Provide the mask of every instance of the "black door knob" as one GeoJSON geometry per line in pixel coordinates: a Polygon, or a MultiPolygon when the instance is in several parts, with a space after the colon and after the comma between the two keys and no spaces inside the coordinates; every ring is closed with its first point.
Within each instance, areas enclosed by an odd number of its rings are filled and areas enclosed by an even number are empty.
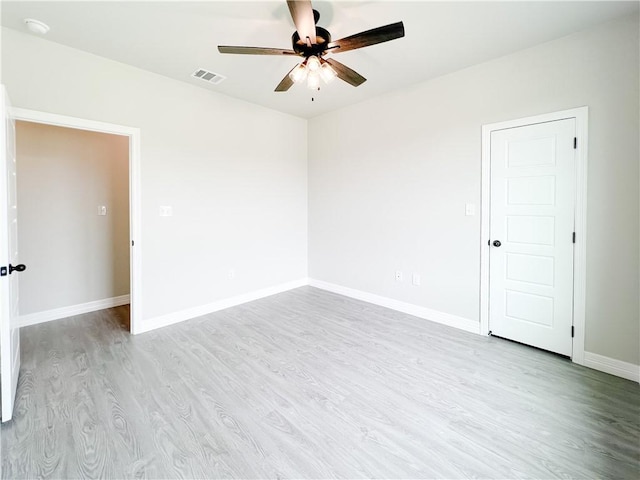
{"type": "Polygon", "coordinates": [[[19,265],[14,266],[10,264],[9,267],[9,273],[10,275],[13,271],[22,272],[25,270],[26,270],[26,265],[22,264],[17,264],[19,265]]]}
{"type": "Polygon", "coordinates": [[[493,246],[495,247],[499,247],[501,246],[501,242],[499,240],[495,240],[494,242],[493,240],[493,246]]]}

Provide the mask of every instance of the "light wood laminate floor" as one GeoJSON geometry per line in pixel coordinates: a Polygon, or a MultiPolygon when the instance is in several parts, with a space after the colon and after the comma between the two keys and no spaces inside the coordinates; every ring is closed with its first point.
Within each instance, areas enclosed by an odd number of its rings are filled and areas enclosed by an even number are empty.
{"type": "Polygon", "coordinates": [[[305,287],[145,334],[131,337],[121,325],[129,314],[126,306],[22,329],[22,366],[14,420],[2,426],[2,478],[334,478],[640,478],[640,385],[573,364],[561,357],[504,340],[473,335],[393,311],[309,287],[305,287]]]}

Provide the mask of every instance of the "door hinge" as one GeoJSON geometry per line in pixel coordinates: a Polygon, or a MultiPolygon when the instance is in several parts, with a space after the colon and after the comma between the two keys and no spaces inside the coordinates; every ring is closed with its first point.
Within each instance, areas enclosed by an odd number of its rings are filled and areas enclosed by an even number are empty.
{"type": "Polygon", "coordinates": [[[131,241],[131,246],[134,246],[134,240],[131,241]]]}
{"type": "Polygon", "coordinates": [[[2,266],[1,268],[0,266],[0,276],[7,276],[7,268],[6,266],[2,266]]]}
{"type": "Polygon", "coordinates": [[[574,338],[575,334],[575,328],[573,325],[571,328],[571,337],[574,338]]]}
{"type": "Polygon", "coordinates": [[[574,147],[572,148],[577,149],[577,137],[574,137],[574,145],[573,143],[574,147]]]}
{"type": "Polygon", "coordinates": [[[574,243],[575,245],[576,241],[576,234],[577,233],[573,232],[572,237],[572,243],[574,243]]]}

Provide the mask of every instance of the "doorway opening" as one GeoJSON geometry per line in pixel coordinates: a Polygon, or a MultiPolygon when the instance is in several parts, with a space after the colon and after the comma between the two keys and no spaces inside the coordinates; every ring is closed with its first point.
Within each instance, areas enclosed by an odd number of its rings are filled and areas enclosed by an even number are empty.
{"type": "Polygon", "coordinates": [[[10,111],[16,123],[17,139],[19,233],[22,261],[31,263],[21,280],[20,315],[15,326],[19,327],[115,307],[114,316],[121,328],[136,334],[141,312],[139,280],[140,275],[139,194],[140,129],[15,108],[10,111]]]}
{"type": "MultiPolygon", "coordinates": [[[[130,304],[129,201],[129,138],[124,136],[16,120],[17,191],[19,214],[19,255],[29,267],[19,277],[19,325],[23,326],[130,304]]],[[[118,309],[119,323],[128,330],[130,321],[125,309],[118,309]]]]}

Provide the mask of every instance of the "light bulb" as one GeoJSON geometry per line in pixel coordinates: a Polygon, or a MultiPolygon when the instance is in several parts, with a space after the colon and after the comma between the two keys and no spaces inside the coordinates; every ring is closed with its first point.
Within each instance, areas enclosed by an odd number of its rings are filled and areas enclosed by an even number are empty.
{"type": "Polygon", "coordinates": [[[310,71],[307,77],[307,87],[312,90],[316,90],[319,88],[320,84],[320,77],[317,71],[310,71]]]}
{"type": "Polygon", "coordinates": [[[304,64],[298,64],[289,74],[289,76],[294,83],[300,83],[304,81],[307,76],[307,69],[306,69],[304,64]]]}
{"type": "Polygon", "coordinates": [[[321,66],[320,61],[317,56],[310,56],[307,60],[307,67],[310,72],[317,71],[321,66]]]}
{"type": "Polygon", "coordinates": [[[337,75],[337,74],[330,64],[325,62],[326,63],[323,63],[319,72],[321,77],[324,81],[325,83],[329,83],[334,80],[337,75]]]}

